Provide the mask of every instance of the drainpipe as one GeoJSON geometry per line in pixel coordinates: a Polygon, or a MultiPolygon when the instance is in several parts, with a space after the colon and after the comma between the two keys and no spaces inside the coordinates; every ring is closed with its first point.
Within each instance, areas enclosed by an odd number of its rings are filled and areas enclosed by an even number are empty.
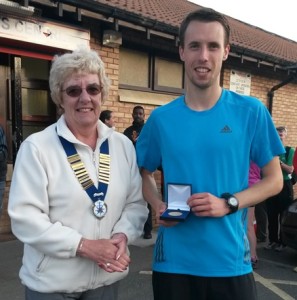
{"type": "Polygon", "coordinates": [[[297,74],[295,74],[291,76],[287,78],[287,79],[280,83],[272,87],[268,93],[267,92],[268,100],[268,109],[271,115],[272,115],[273,99],[274,95],[274,91],[275,91],[291,82],[297,77],[297,74]]]}

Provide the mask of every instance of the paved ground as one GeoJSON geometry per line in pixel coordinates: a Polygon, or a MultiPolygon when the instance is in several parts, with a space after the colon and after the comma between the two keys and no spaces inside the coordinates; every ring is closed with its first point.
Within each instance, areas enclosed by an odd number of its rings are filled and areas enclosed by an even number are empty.
{"type": "MultiPolygon", "coordinates": [[[[258,244],[258,255],[260,258],[259,266],[254,273],[258,291],[259,300],[292,300],[297,299],[297,273],[293,272],[293,268],[297,265],[297,251],[287,248],[284,252],[280,253],[272,250],[270,251],[264,250],[264,244],[258,244]]],[[[151,273],[151,264],[153,249],[156,235],[154,232],[152,240],[145,240],[141,238],[133,245],[130,246],[132,262],[129,274],[121,283],[119,300],[152,300],[151,273]]],[[[23,300],[24,296],[23,287],[19,281],[18,274],[22,256],[22,244],[16,240],[11,240],[11,236],[1,237],[0,241],[0,300],[23,300]]]]}
{"type": "MultiPolygon", "coordinates": [[[[153,299],[151,285],[151,262],[153,247],[156,237],[156,233],[153,231],[153,238],[149,240],[145,240],[141,238],[137,240],[134,244],[130,246],[131,255],[133,263],[131,264],[129,276],[124,279],[121,284],[119,300],[130,300],[134,299],[149,300],[153,299]]],[[[24,300],[24,289],[19,279],[18,275],[19,269],[21,265],[23,245],[11,235],[6,235],[0,234],[0,300],[24,300]]]]}

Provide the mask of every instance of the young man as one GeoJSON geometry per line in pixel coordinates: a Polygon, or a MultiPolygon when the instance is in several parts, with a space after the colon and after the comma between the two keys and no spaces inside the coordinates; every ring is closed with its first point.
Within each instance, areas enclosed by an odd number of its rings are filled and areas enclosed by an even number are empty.
{"type": "MultiPolygon", "coordinates": [[[[135,147],[137,140],[144,125],[145,115],[144,109],[143,107],[138,105],[133,108],[132,116],[133,120],[133,121],[132,125],[125,129],[124,133],[132,142],[135,147]]],[[[151,239],[152,237],[152,214],[151,207],[148,203],[148,206],[149,212],[147,220],[144,226],[144,231],[143,238],[146,239],[151,239]]]]}
{"type": "Polygon", "coordinates": [[[182,194],[183,190],[176,187],[176,194],[171,192],[168,200],[168,187],[183,185],[191,187],[191,195],[185,200],[190,210],[188,217],[182,222],[159,220],[160,226],[154,252],[153,275],[154,298],[159,300],[230,299],[252,300],[257,298],[250,258],[249,246],[246,234],[247,208],[279,192],[282,186],[282,177],[278,155],[284,150],[269,113],[265,106],[258,99],[240,95],[220,88],[220,74],[223,61],[227,59],[230,47],[229,42],[230,29],[225,17],[209,8],[191,12],[180,25],[180,56],[185,66],[185,94],[168,104],[154,110],[144,126],[136,145],[139,165],[143,179],[143,189],[144,197],[156,211],[157,219],[166,209],[166,204],[160,199],[152,173],[161,165],[163,169],[166,201],[170,204],[170,200],[179,198],[178,193],[182,194]],[[248,175],[250,159],[261,168],[263,179],[258,183],[248,188],[248,175]]]}

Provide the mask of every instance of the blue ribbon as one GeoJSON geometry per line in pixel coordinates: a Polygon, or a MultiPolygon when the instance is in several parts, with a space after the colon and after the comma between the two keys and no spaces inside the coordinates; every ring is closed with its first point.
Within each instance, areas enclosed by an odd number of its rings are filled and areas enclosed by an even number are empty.
{"type": "MultiPolygon", "coordinates": [[[[99,200],[104,201],[106,194],[108,186],[108,184],[99,181],[98,188],[99,189],[96,188],[94,184],[86,189],[85,191],[86,191],[90,198],[94,203],[99,200]]],[[[70,142],[64,138],[58,135],[62,145],[68,157],[77,154],[77,151],[73,143],[70,142]]],[[[107,154],[109,154],[109,148],[108,139],[107,139],[101,144],[100,149],[100,153],[107,154]]]]}

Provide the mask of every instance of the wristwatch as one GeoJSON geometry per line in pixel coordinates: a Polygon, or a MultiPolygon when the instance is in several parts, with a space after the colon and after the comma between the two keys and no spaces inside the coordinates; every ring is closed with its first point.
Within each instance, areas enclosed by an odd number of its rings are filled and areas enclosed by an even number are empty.
{"type": "Polygon", "coordinates": [[[226,203],[230,209],[230,212],[227,214],[231,214],[234,213],[238,210],[239,202],[237,198],[233,195],[229,193],[223,193],[221,196],[221,198],[225,199],[226,203]]]}

